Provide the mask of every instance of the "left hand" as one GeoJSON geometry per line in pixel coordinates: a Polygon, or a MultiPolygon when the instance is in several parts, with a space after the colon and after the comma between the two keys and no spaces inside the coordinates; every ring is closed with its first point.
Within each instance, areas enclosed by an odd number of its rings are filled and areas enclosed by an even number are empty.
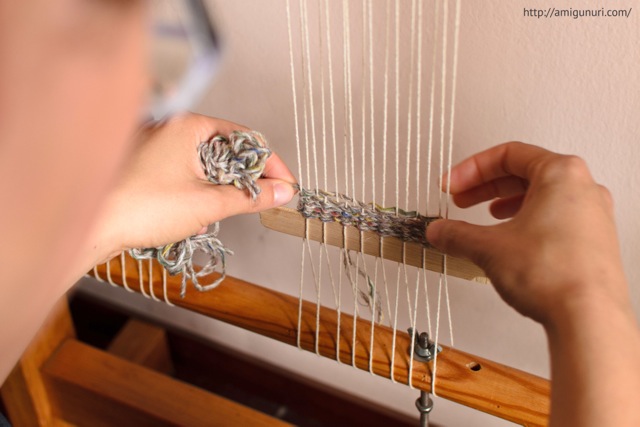
{"type": "Polygon", "coordinates": [[[132,248],[155,247],[182,240],[195,234],[205,232],[208,225],[230,216],[261,211],[286,204],[291,200],[295,192],[292,185],[297,182],[281,159],[274,152],[268,159],[262,179],[257,180],[262,192],[253,201],[246,190],[239,190],[231,185],[214,185],[207,181],[200,162],[197,149],[200,143],[218,135],[229,135],[232,131],[248,129],[231,122],[190,113],[145,126],[137,136],[138,141],[126,165],[120,180],[108,200],[96,230],[103,249],[101,258],[108,258],[123,250],[132,248]]]}

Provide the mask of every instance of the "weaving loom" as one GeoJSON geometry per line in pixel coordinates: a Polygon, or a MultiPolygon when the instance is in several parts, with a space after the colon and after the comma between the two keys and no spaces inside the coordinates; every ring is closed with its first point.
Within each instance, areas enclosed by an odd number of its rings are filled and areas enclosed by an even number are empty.
{"type": "Polygon", "coordinates": [[[400,11],[400,2],[343,1],[340,7],[328,1],[286,3],[291,76],[298,164],[299,200],[297,209],[281,208],[261,214],[263,226],[301,239],[300,293],[296,296],[285,295],[205,268],[198,290],[213,288],[207,292],[185,291],[187,278],[192,280],[198,269],[187,275],[158,262],[158,251],[134,258],[125,253],[92,271],[95,278],[166,304],[182,307],[416,389],[422,425],[426,425],[431,406],[428,392],[524,426],[546,426],[549,408],[549,381],[442,344],[442,324],[447,323],[453,341],[446,275],[487,283],[482,270],[468,261],[444,256],[425,242],[424,227],[437,217],[448,217],[448,199],[439,192],[439,179],[451,165],[460,2],[436,1],[431,5],[412,0],[410,9],[400,11]],[[374,28],[374,18],[384,16],[384,29],[374,28]],[[430,302],[428,289],[437,289],[437,300],[430,302]],[[430,25],[434,29],[429,40],[422,30],[430,25]],[[403,57],[400,46],[409,45],[409,54],[403,57]]]}

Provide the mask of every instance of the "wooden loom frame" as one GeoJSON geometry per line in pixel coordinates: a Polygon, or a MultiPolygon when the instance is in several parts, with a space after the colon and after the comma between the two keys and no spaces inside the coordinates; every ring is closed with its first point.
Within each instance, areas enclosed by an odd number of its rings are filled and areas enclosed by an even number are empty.
{"type": "MultiPolygon", "coordinates": [[[[76,341],[68,312],[65,302],[44,337],[35,341],[2,387],[3,397],[11,396],[11,416],[17,414],[17,425],[37,425],[72,426],[65,419],[92,420],[93,425],[109,425],[110,419],[135,425],[135,420],[149,420],[141,417],[141,411],[157,425],[175,425],[189,418],[189,425],[235,425],[249,422],[253,425],[287,425],[277,420],[146,369],[148,358],[158,358],[155,350],[141,361],[135,353],[121,359],[76,341]],[[180,410],[180,401],[167,401],[167,396],[179,393],[190,402],[195,399],[199,406],[190,406],[190,415],[180,410]],[[59,418],[62,410],[69,418],[59,418]],[[212,404],[216,409],[216,416],[211,413],[212,404]]],[[[159,263],[144,261],[140,271],[138,262],[125,255],[124,271],[119,257],[94,269],[96,277],[150,296],[160,301],[164,299],[175,305],[291,345],[297,345],[299,299],[228,276],[213,292],[190,292],[180,299],[181,276],[168,276],[159,263]]],[[[543,378],[451,348],[444,347],[438,358],[437,388],[438,396],[525,426],[545,426],[548,420],[550,383],[543,378]]],[[[340,354],[336,356],[337,312],[322,306],[318,347],[320,355],[350,365],[352,358],[353,316],[341,313],[340,354]]],[[[376,324],[371,371],[389,379],[393,332],[391,328],[376,324]]],[[[397,331],[394,363],[394,379],[400,383],[408,384],[410,336],[402,331],[397,331]]],[[[371,325],[369,320],[357,319],[355,367],[369,372],[371,325]]],[[[300,346],[307,351],[316,351],[316,303],[303,301],[300,346]]],[[[412,383],[419,390],[430,391],[432,364],[413,360],[412,383]]],[[[161,342],[145,334],[144,339],[162,354],[161,342]]],[[[292,216],[292,211],[275,211],[265,214],[292,216]]],[[[455,274],[470,274],[464,268],[455,274]]],[[[434,251],[431,256],[443,256],[434,251]]]]}
{"type": "MultiPolygon", "coordinates": [[[[116,285],[127,286],[135,292],[149,294],[159,300],[167,300],[175,305],[291,345],[297,345],[298,310],[299,304],[298,298],[258,286],[230,276],[213,291],[202,293],[189,291],[184,298],[180,298],[181,276],[167,276],[157,262],[143,262],[142,278],[137,262],[127,255],[123,272],[120,257],[96,268],[98,278],[104,280],[108,278],[116,285]],[[166,280],[166,294],[163,288],[163,273],[166,280]]],[[[544,426],[548,422],[550,385],[549,380],[458,350],[444,346],[438,357],[437,390],[438,396],[525,426],[544,426]]],[[[393,332],[391,328],[376,324],[373,351],[373,366],[369,366],[371,326],[370,320],[358,319],[356,330],[355,366],[366,371],[372,370],[376,375],[389,378],[393,332]]],[[[320,355],[350,365],[352,358],[353,316],[341,313],[340,354],[336,355],[337,312],[322,306],[318,347],[320,355]]],[[[406,332],[397,331],[394,363],[394,377],[397,382],[408,384],[410,336],[406,332]]],[[[316,303],[303,301],[300,343],[303,349],[313,352],[316,348],[316,303]]],[[[431,364],[413,360],[412,383],[417,389],[429,392],[431,387],[431,364]]],[[[456,275],[464,274],[470,279],[479,277],[468,262],[460,261],[462,268],[456,275]]],[[[287,210],[280,208],[265,215],[292,215],[287,210]]],[[[437,251],[432,251],[434,256],[438,256],[437,251]]],[[[215,272],[209,279],[217,277],[215,272]]]]}
{"type": "MultiPolygon", "coordinates": [[[[183,425],[212,425],[227,426],[244,424],[272,426],[289,425],[278,420],[171,378],[149,369],[166,359],[166,349],[160,336],[146,331],[132,336],[134,344],[115,351],[103,352],[76,341],[65,301],[52,322],[27,351],[2,388],[2,394],[17,425],[70,426],[74,423],[97,425],[183,425]],[[141,342],[146,349],[140,354],[141,342]],[[189,411],[182,410],[187,404],[189,411]]],[[[138,262],[125,255],[124,272],[120,257],[98,267],[93,272],[98,278],[160,300],[167,300],[175,305],[291,345],[297,345],[298,310],[299,302],[297,298],[229,277],[215,290],[203,293],[189,292],[180,299],[181,276],[168,276],[158,262],[138,262]]],[[[548,418],[550,385],[547,380],[455,349],[444,347],[438,357],[437,388],[439,396],[525,426],[545,426],[548,418]]],[[[371,368],[369,364],[371,320],[357,319],[355,367],[389,379],[393,332],[390,328],[376,324],[371,368]]],[[[319,355],[351,365],[352,359],[353,316],[341,313],[341,334],[337,335],[337,312],[322,306],[318,347],[319,355]],[[336,355],[336,336],[340,336],[340,354],[336,355]]],[[[408,384],[410,335],[397,330],[394,364],[394,379],[400,383],[408,384]]],[[[316,303],[303,301],[300,343],[303,350],[316,351],[316,303]]],[[[430,391],[432,362],[426,363],[413,360],[412,383],[419,390],[430,391]]],[[[208,280],[217,278],[215,272],[208,280]]]]}

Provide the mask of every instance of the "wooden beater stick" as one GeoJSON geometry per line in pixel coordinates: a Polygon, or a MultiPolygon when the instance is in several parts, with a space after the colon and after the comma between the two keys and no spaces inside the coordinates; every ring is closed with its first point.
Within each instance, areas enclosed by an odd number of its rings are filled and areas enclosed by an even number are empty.
{"type": "MultiPolygon", "coordinates": [[[[377,233],[370,231],[361,232],[353,226],[346,226],[346,248],[355,251],[360,251],[360,237],[363,236],[363,253],[374,256],[378,256],[396,262],[404,262],[408,265],[423,268],[423,255],[426,269],[437,272],[443,272],[443,254],[434,248],[425,248],[420,244],[412,242],[406,242],[394,237],[381,238],[377,233]]],[[[297,210],[289,208],[276,208],[260,213],[261,222],[266,228],[302,238],[307,234],[310,240],[322,242],[332,246],[343,247],[344,235],[343,225],[336,222],[324,223],[318,219],[306,219],[297,210]]],[[[447,256],[447,275],[483,283],[489,283],[484,272],[480,267],[465,259],[447,256]]]]}

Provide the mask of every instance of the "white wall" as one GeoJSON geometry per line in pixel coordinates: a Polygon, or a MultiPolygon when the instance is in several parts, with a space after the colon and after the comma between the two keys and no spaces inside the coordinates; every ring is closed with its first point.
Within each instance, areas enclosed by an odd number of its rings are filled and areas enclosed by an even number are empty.
{"type": "MultiPolygon", "coordinates": [[[[602,1],[503,1],[464,1],[462,19],[454,161],[497,143],[515,139],[537,144],[556,151],[578,154],[588,161],[597,180],[609,188],[615,199],[622,249],[636,313],[640,313],[640,264],[636,260],[640,247],[637,194],[640,178],[637,165],[640,158],[640,95],[640,9],[633,11],[631,18],[538,19],[523,17],[523,7],[602,7],[602,1]]],[[[294,145],[284,1],[222,0],[211,2],[226,45],[223,69],[198,111],[239,122],[264,132],[284,159],[294,167],[294,145]]],[[[304,375],[359,394],[379,405],[386,405],[413,415],[416,392],[231,327],[105,287],[90,285],[92,291],[132,307],[172,321],[202,335],[239,349],[260,347],[260,357],[304,375]]],[[[540,327],[507,308],[491,288],[452,279],[452,306],[457,348],[547,377],[548,369],[546,343],[540,327]]],[[[263,229],[254,215],[226,220],[222,226],[222,240],[238,253],[229,261],[231,274],[295,295],[299,271],[300,246],[289,238],[263,229]]],[[[477,425],[496,426],[509,424],[438,399],[431,419],[447,426],[477,425]]],[[[483,207],[466,212],[453,211],[452,216],[479,222],[489,221],[483,207]]],[[[636,1],[614,2],[623,7],[637,6],[636,1]]]]}

